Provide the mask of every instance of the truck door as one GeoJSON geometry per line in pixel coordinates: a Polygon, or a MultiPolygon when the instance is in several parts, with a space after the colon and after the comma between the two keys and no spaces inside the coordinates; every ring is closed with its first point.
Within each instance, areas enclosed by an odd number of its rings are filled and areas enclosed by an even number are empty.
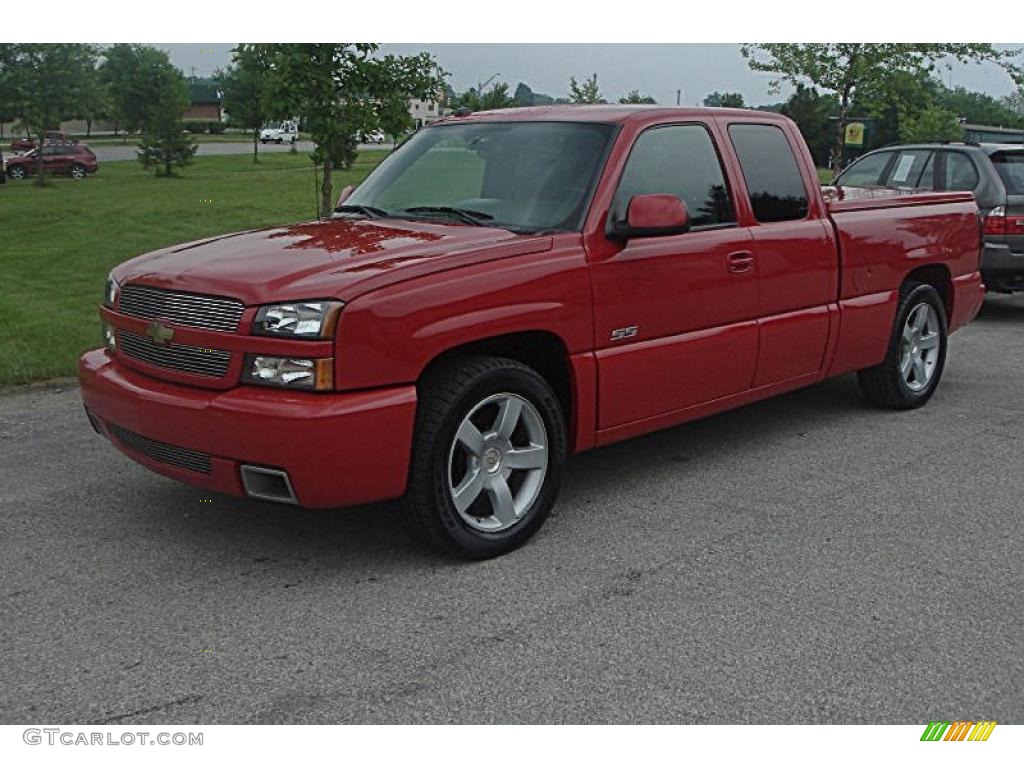
{"type": "Polygon", "coordinates": [[[630,239],[623,243],[604,241],[591,257],[598,376],[598,430],[602,430],[674,412],[750,389],[757,352],[757,276],[752,264],[752,238],[747,229],[738,225],[732,198],[714,138],[706,124],[692,123],[651,126],[637,136],[619,177],[609,216],[610,221],[623,219],[630,199],[638,194],[670,194],[679,197],[687,207],[692,229],[684,234],[630,239]]]}
{"type": "Polygon", "coordinates": [[[731,123],[727,130],[739,163],[742,182],[749,206],[741,215],[741,222],[749,225],[759,280],[758,318],[760,341],[754,387],[758,387],[817,374],[822,370],[832,314],[828,306],[838,299],[838,254],[831,226],[820,206],[821,194],[810,194],[808,185],[819,183],[808,176],[813,165],[807,153],[804,173],[795,148],[806,154],[802,144],[794,144],[798,137],[788,135],[778,124],[731,123]]]}

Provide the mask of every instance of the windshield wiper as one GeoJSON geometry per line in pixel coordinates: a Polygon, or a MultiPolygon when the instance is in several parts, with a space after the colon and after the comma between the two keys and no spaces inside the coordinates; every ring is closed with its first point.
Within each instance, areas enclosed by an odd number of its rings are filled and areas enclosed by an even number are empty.
{"type": "Polygon", "coordinates": [[[368,218],[375,219],[385,218],[389,215],[387,211],[372,206],[343,204],[335,208],[335,213],[353,213],[363,215],[368,218]]]}
{"type": "Polygon", "coordinates": [[[469,209],[446,206],[417,206],[403,209],[402,213],[410,213],[437,214],[453,216],[466,223],[478,226],[484,226],[486,222],[492,221],[495,217],[486,213],[469,209]]]}

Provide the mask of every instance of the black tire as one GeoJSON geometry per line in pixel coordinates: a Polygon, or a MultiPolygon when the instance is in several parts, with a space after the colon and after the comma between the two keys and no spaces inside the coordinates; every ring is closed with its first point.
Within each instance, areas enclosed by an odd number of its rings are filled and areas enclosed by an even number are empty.
{"type": "Polygon", "coordinates": [[[426,374],[419,387],[419,401],[408,484],[402,507],[412,532],[420,541],[441,552],[466,559],[485,559],[506,553],[522,545],[540,528],[555,503],[564,470],[567,440],[565,422],[559,402],[549,384],[534,370],[514,360],[495,357],[474,356],[457,359],[440,365],[426,374]],[[499,393],[509,393],[529,401],[543,422],[548,442],[546,471],[537,496],[512,526],[497,532],[485,532],[470,526],[457,511],[451,495],[449,459],[459,425],[481,402],[499,393]]]}
{"type": "Polygon", "coordinates": [[[13,179],[23,179],[25,176],[25,170],[18,165],[8,168],[7,173],[8,176],[13,179]]]}
{"type": "Polygon", "coordinates": [[[76,164],[71,167],[70,171],[70,175],[74,178],[85,178],[87,174],[87,169],[84,165],[80,164],[76,164]]]}
{"type": "Polygon", "coordinates": [[[873,404],[891,409],[906,410],[917,408],[923,405],[930,399],[938,385],[945,366],[948,338],[947,320],[944,303],[934,286],[909,280],[902,286],[891,337],[884,361],[879,365],[858,372],[858,381],[865,398],[873,404]],[[916,390],[912,389],[901,373],[901,363],[903,359],[903,330],[911,313],[916,312],[922,304],[928,304],[935,312],[938,319],[938,356],[931,374],[923,388],[916,390]]]}

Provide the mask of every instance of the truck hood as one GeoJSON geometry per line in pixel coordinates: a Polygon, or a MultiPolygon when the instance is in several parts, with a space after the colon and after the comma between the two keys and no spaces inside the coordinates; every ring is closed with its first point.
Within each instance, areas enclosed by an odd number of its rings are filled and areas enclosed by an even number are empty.
{"type": "Polygon", "coordinates": [[[552,237],[520,235],[502,229],[438,223],[391,220],[334,219],[238,233],[184,244],[141,255],[117,267],[113,274],[119,283],[134,282],[168,289],[234,297],[250,304],[317,298],[335,298],[347,301],[360,294],[388,284],[468,264],[549,250],[552,237]]]}

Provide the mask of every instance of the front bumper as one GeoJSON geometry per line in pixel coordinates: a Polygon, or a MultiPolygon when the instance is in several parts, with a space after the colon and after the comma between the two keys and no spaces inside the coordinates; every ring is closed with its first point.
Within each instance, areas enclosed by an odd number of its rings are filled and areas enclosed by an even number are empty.
{"type": "Polygon", "coordinates": [[[85,353],[78,362],[83,402],[95,426],[122,452],[153,471],[201,487],[236,496],[247,496],[240,472],[241,465],[254,465],[284,471],[289,479],[298,503],[309,508],[339,507],[397,498],[405,490],[416,409],[416,391],[413,385],[346,393],[318,394],[245,386],[217,392],[154,379],[119,364],[104,348],[85,353]]]}
{"type": "Polygon", "coordinates": [[[1007,244],[997,243],[985,243],[982,255],[982,273],[986,287],[990,290],[1002,292],[1024,291],[1024,253],[1014,253],[1007,244]]]}

